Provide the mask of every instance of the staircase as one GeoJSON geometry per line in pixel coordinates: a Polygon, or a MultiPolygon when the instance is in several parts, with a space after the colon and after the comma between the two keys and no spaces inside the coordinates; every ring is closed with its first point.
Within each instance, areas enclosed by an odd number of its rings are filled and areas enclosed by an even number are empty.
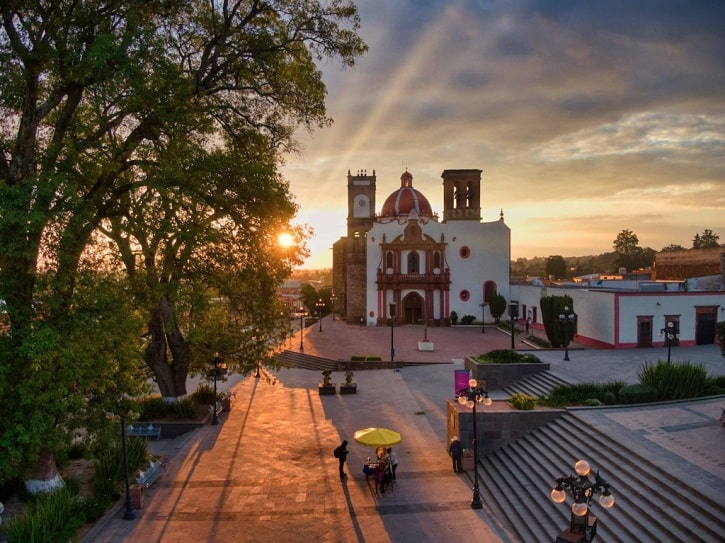
{"type": "Polygon", "coordinates": [[[682,459],[674,463],[671,456],[660,454],[633,431],[629,437],[607,435],[591,424],[586,408],[567,412],[563,417],[541,427],[515,442],[484,457],[477,467],[482,498],[494,515],[507,525],[518,537],[521,542],[554,542],[557,534],[569,526],[571,497],[563,504],[557,504],[549,498],[556,478],[573,473],[574,462],[584,458],[609,483],[616,501],[613,509],[602,509],[596,500],[592,501],[591,513],[598,518],[597,533],[599,542],[644,543],[694,542],[721,543],[725,540],[725,487],[722,480],[682,459]]]}
{"type": "Polygon", "coordinates": [[[548,395],[551,390],[561,385],[570,384],[571,382],[564,379],[547,371],[542,371],[517,381],[502,389],[506,393],[510,396],[516,393],[524,394],[536,398],[542,397],[548,395]]]}
{"type": "Polygon", "coordinates": [[[327,370],[336,371],[338,366],[338,361],[327,358],[315,356],[288,350],[275,354],[275,358],[281,361],[285,365],[289,367],[318,371],[323,371],[327,370]]]}

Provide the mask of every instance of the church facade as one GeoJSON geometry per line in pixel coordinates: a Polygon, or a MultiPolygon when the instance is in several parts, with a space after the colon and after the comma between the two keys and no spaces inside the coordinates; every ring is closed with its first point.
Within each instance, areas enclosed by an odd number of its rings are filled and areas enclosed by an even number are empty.
{"type": "Polygon", "coordinates": [[[357,322],[369,326],[388,325],[392,318],[396,325],[409,324],[425,324],[435,326],[450,326],[453,312],[459,319],[469,315],[490,320],[487,304],[494,294],[501,294],[509,300],[510,248],[510,230],[505,224],[502,213],[496,222],[481,222],[481,169],[458,169],[443,171],[443,216],[434,213],[427,198],[413,187],[413,175],[407,171],[402,174],[399,187],[385,199],[379,213],[375,212],[377,176],[360,170],[355,176],[348,172],[347,180],[348,200],[347,235],[333,244],[333,282],[334,310],[349,322],[357,322]]]}

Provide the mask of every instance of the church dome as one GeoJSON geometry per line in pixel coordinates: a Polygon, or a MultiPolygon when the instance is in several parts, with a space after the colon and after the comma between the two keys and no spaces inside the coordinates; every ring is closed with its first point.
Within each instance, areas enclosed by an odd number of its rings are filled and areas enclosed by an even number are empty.
{"type": "Polygon", "coordinates": [[[414,209],[420,217],[430,217],[433,215],[431,206],[426,197],[420,192],[413,188],[412,184],[413,176],[406,170],[401,177],[401,187],[387,197],[382,207],[381,216],[385,217],[406,216],[414,209]]]}

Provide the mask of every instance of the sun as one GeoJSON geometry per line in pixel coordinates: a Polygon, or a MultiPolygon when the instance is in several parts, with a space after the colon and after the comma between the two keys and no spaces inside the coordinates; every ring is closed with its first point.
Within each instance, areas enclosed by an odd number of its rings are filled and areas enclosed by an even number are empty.
{"type": "Polygon", "coordinates": [[[279,246],[283,248],[287,248],[292,247],[295,243],[294,238],[291,234],[287,232],[283,232],[278,235],[277,240],[279,246]]]}

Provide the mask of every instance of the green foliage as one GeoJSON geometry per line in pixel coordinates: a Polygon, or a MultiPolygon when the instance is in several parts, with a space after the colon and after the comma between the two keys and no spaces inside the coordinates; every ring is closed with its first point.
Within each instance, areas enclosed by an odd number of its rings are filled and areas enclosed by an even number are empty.
{"type": "Polygon", "coordinates": [[[456,325],[458,321],[458,315],[456,311],[451,311],[450,316],[450,320],[452,325],[456,325]]]}
{"type": "Polygon", "coordinates": [[[675,400],[700,397],[704,395],[709,382],[706,369],[703,364],[693,364],[688,361],[684,362],[668,362],[660,360],[656,365],[646,364],[641,367],[638,373],[640,383],[658,390],[658,400],[675,400]]]}
{"type": "Polygon", "coordinates": [[[475,361],[486,364],[505,364],[528,363],[540,363],[541,361],[536,355],[529,353],[520,353],[516,351],[508,349],[501,349],[497,350],[494,350],[472,357],[475,361]]]}
{"type": "Polygon", "coordinates": [[[50,494],[40,494],[33,502],[29,503],[24,515],[10,520],[4,528],[4,532],[11,542],[35,543],[45,543],[59,541],[67,541],[86,521],[82,501],[76,494],[66,488],[50,494]]]}
{"type": "Polygon", "coordinates": [[[554,388],[545,399],[540,400],[552,407],[561,407],[585,405],[587,401],[595,399],[606,405],[617,403],[611,399],[615,398],[621,388],[625,386],[625,382],[615,381],[603,384],[593,383],[584,383],[560,385],[554,388]]]}
{"type": "Polygon", "coordinates": [[[383,359],[379,356],[368,356],[364,358],[367,361],[380,361],[383,359]]]}
{"type": "Polygon", "coordinates": [[[511,395],[510,401],[513,406],[519,410],[530,410],[534,409],[536,402],[535,398],[525,394],[519,393],[515,393],[511,395]]]}
{"type": "Polygon", "coordinates": [[[204,384],[200,384],[196,391],[188,397],[175,402],[166,402],[161,396],[147,396],[138,401],[140,410],[139,420],[146,421],[168,418],[191,419],[195,418],[196,414],[195,404],[213,405],[213,389],[209,386],[204,384]]]}
{"type": "Polygon", "coordinates": [[[553,348],[564,347],[564,326],[567,326],[567,339],[570,340],[574,336],[575,329],[573,324],[562,325],[559,321],[559,316],[567,306],[572,311],[574,311],[573,299],[569,296],[545,296],[540,299],[540,306],[542,319],[547,338],[553,348]]]}
{"type": "Polygon", "coordinates": [[[461,323],[464,325],[469,325],[473,323],[475,321],[476,317],[472,315],[466,315],[461,318],[461,323]]]}
{"type": "MultiPolygon", "coordinates": [[[[94,489],[94,495],[102,499],[115,497],[117,483],[125,478],[123,459],[122,443],[117,442],[99,451],[95,464],[94,489]]],[[[151,458],[147,448],[147,442],[144,438],[134,437],[128,437],[126,441],[127,445],[127,454],[129,473],[133,474],[146,466],[151,458]]]]}
{"type": "MultiPolygon", "coordinates": [[[[200,383],[195,391],[191,394],[190,399],[194,402],[204,405],[213,405],[215,401],[213,387],[207,384],[200,383]]],[[[218,400],[220,396],[218,392],[216,400],[218,400]]]]}
{"type": "Polygon", "coordinates": [[[499,294],[495,294],[489,302],[489,310],[491,314],[494,318],[496,324],[498,324],[502,315],[503,315],[506,310],[507,305],[506,300],[503,295],[499,294]]]}
{"type": "Polygon", "coordinates": [[[720,246],[719,241],[719,235],[715,233],[710,229],[705,229],[701,235],[698,233],[694,235],[692,246],[693,249],[711,248],[717,248],[720,246]]]}
{"type": "Polygon", "coordinates": [[[657,388],[649,385],[639,383],[625,386],[619,390],[619,401],[623,404],[633,404],[648,403],[657,401],[659,395],[657,388]]]}
{"type": "Polygon", "coordinates": [[[546,277],[554,279],[564,279],[567,275],[567,267],[566,262],[562,256],[558,255],[554,255],[548,257],[546,264],[546,277]]]}
{"type": "Polygon", "coordinates": [[[365,361],[367,357],[358,355],[354,355],[352,356],[351,357],[351,361],[365,361]]]}

